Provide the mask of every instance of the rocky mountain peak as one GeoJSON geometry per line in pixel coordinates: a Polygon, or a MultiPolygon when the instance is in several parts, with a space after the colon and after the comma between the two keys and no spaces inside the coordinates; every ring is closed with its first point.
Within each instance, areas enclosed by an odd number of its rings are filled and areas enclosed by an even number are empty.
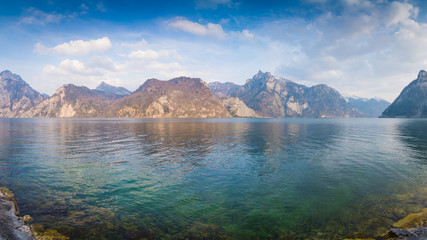
{"type": "Polygon", "coordinates": [[[256,80],[266,82],[274,80],[276,78],[269,72],[265,72],[265,73],[260,70],[259,71],[256,75],[253,75],[255,76],[251,79],[256,80]]]}
{"type": "Polygon", "coordinates": [[[259,86],[263,86],[269,83],[271,83],[270,84],[276,80],[278,80],[279,79],[275,77],[269,72],[262,72],[260,69],[259,72],[250,79],[247,80],[246,83],[250,87],[259,86]]]}
{"type": "Polygon", "coordinates": [[[0,73],[0,117],[17,117],[21,115],[21,114],[42,101],[44,98],[42,95],[33,89],[18,75],[14,74],[10,70],[6,70],[0,73]]]}
{"type": "Polygon", "coordinates": [[[13,73],[11,71],[7,70],[3,71],[0,73],[0,76],[5,77],[9,77],[13,76],[13,73]]]}
{"type": "Polygon", "coordinates": [[[2,71],[0,74],[1,79],[9,79],[22,81],[21,77],[18,75],[14,74],[10,71],[8,70],[4,70],[6,71],[2,71]]]}
{"type": "Polygon", "coordinates": [[[417,80],[419,82],[426,82],[427,80],[427,72],[423,70],[421,70],[418,75],[417,80]]]}
{"type": "Polygon", "coordinates": [[[130,94],[132,93],[128,90],[122,87],[119,87],[113,86],[103,81],[96,87],[96,89],[94,90],[109,94],[114,94],[120,96],[125,96],[130,94]]]}

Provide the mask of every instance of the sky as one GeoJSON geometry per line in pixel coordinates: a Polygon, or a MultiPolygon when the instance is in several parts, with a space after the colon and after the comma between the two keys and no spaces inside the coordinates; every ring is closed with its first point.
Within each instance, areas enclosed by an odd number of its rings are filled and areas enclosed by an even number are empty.
{"type": "Polygon", "coordinates": [[[70,83],[94,88],[103,81],[113,85],[125,87],[132,91],[151,78],[166,80],[181,76],[198,77],[207,82],[232,82],[242,85],[260,70],[307,86],[326,84],[336,89],[345,96],[378,97],[392,102],[405,86],[415,79],[421,69],[427,69],[427,3],[420,0],[395,1],[391,0],[270,0],[266,1],[246,0],[183,0],[177,1],[113,0],[0,0],[0,71],[7,69],[19,75],[37,91],[51,95],[64,84],[70,83]]]}

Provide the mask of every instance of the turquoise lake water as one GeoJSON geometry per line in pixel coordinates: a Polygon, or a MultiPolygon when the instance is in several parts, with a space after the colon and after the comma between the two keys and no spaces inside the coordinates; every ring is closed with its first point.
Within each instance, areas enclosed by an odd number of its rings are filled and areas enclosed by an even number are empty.
{"type": "Polygon", "coordinates": [[[395,222],[409,214],[427,207],[427,120],[407,119],[209,119],[205,120],[139,119],[0,119],[0,185],[10,188],[18,198],[22,215],[29,214],[34,218],[34,223],[57,230],[73,239],[338,239],[349,237],[369,237],[381,235],[395,222]]]}

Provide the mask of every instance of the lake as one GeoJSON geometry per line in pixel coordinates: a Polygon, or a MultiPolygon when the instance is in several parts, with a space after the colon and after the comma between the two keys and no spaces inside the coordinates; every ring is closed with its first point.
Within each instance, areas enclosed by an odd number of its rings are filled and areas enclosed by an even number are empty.
{"type": "Polygon", "coordinates": [[[19,200],[21,215],[31,214],[35,223],[57,230],[73,239],[340,239],[347,237],[360,237],[379,236],[390,228],[391,224],[411,213],[427,207],[427,120],[417,119],[0,119],[0,184],[11,189],[19,200]]]}

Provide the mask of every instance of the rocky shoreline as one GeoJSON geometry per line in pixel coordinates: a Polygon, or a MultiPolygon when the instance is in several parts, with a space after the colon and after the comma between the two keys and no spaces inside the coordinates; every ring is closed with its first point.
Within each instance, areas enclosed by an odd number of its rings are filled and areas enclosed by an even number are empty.
{"type": "Polygon", "coordinates": [[[32,221],[32,216],[27,215],[20,217],[19,214],[19,209],[16,197],[14,195],[10,190],[5,187],[0,187],[0,240],[68,240],[69,238],[61,234],[55,230],[49,229],[45,230],[43,226],[30,224],[32,221]]]}
{"type": "Polygon", "coordinates": [[[4,187],[0,187],[0,240],[31,240],[35,239],[30,225],[24,221],[30,221],[31,217],[27,216],[19,217],[19,210],[16,199],[11,191],[4,187]]]}

